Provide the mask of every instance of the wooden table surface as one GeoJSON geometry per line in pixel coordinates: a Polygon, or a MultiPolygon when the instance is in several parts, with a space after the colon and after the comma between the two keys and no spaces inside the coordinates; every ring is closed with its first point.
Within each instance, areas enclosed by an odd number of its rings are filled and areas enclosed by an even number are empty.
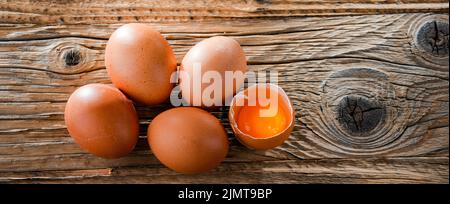
{"type": "Polygon", "coordinates": [[[308,0],[186,1],[164,0],[159,1],[89,0],[58,1],[34,0],[0,0],[0,183],[449,183],[449,124],[448,1],[442,0],[326,0],[322,1],[308,0]],[[212,113],[223,122],[229,134],[230,151],[225,161],[216,169],[207,173],[195,175],[178,174],[162,166],[151,153],[146,141],[146,130],[149,123],[159,113],[170,108],[170,103],[150,107],[138,106],[140,121],[140,138],[134,151],[126,157],[114,160],[106,160],[91,155],[80,149],[69,136],[64,123],[64,108],[67,99],[76,88],[89,83],[110,83],[104,65],[104,49],[109,36],[118,26],[131,22],[144,22],[160,30],[173,47],[179,62],[191,46],[203,39],[218,35],[230,36],[240,42],[247,56],[249,69],[253,71],[279,71],[279,85],[285,89],[297,109],[295,128],[288,141],[279,147],[268,151],[253,151],[242,146],[233,136],[227,118],[227,107],[212,113]]]}

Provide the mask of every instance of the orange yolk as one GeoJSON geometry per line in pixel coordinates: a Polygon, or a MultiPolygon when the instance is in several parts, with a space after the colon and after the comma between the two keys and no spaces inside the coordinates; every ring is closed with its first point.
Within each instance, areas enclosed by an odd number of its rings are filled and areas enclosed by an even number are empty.
{"type": "Polygon", "coordinates": [[[239,112],[237,121],[239,129],[244,133],[252,136],[256,138],[267,138],[275,135],[283,131],[287,127],[288,117],[285,110],[281,107],[281,103],[278,104],[278,107],[274,107],[270,110],[270,105],[265,106],[261,106],[257,102],[256,106],[249,106],[247,105],[242,107],[239,112]],[[269,117],[262,117],[260,113],[261,110],[265,111],[276,111],[269,117]]]}

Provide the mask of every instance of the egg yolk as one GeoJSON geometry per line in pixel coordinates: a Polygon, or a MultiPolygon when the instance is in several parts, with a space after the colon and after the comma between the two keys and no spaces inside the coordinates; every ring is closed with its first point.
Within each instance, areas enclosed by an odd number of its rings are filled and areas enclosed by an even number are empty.
{"type": "Polygon", "coordinates": [[[267,138],[275,135],[281,132],[286,128],[288,124],[287,115],[285,110],[281,106],[281,104],[278,104],[278,107],[270,107],[270,104],[266,106],[262,106],[257,103],[256,106],[244,106],[240,109],[237,122],[238,124],[238,128],[244,133],[252,136],[256,138],[267,138]],[[263,117],[260,111],[276,111],[269,117],[263,117]]]}

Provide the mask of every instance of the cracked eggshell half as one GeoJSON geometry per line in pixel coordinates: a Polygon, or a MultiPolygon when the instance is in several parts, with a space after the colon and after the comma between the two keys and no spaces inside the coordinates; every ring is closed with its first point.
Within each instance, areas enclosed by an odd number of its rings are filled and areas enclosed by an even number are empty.
{"type": "Polygon", "coordinates": [[[231,127],[235,135],[239,142],[250,149],[263,150],[274,148],[281,145],[286,141],[293,130],[295,123],[295,114],[293,106],[289,98],[283,89],[277,85],[268,83],[269,84],[256,84],[238,93],[233,99],[230,105],[229,114],[228,114],[231,127]],[[249,114],[244,109],[249,103],[250,98],[256,98],[249,96],[250,91],[255,91],[257,93],[262,89],[275,92],[277,97],[279,112],[280,114],[268,119],[262,119],[258,117],[252,118],[255,115],[249,114]],[[256,129],[256,131],[246,131],[247,125],[264,125],[259,127],[265,130],[264,131],[256,129]],[[272,135],[267,135],[267,132],[271,132],[269,126],[278,126],[279,126],[275,131],[272,135]],[[258,133],[262,133],[266,135],[255,135],[258,133]],[[243,118],[240,114],[246,114],[243,118]],[[252,124],[251,120],[255,120],[252,124]],[[261,121],[266,123],[261,123],[261,121]]]}

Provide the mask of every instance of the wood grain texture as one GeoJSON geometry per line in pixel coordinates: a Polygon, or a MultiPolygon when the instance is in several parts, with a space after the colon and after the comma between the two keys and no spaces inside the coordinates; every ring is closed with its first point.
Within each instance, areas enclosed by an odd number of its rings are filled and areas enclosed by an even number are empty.
{"type": "Polygon", "coordinates": [[[129,166],[114,168],[101,168],[95,169],[44,171],[8,172],[4,173],[0,181],[19,183],[209,183],[324,183],[364,183],[448,183],[448,174],[443,173],[448,169],[448,158],[392,158],[390,159],[331,159],[298,161],[298,160],[243,162],[227,162],[221,165],[215,170],[207,173],[196,175],[181,175],[158,165],[151,165],[129,166]]]}
{"type": "Polygon", "coordinates": [[[192,3],[171,1],[146,3],[138,1],[129,4],[97,1],[73,1],[71,5],[44,1],[0,2],[0,182],[25,183],[291,183],[448,183],[448,142],[449,137],[448,116],[448,14],[438,14],[448,10],[448,1],[412,1],[361,1],[357,3],[328,1],[321,3],[314,1],[196,1],[192,3]],[[253,71],[278,71],[279,85],[285,89],[296,109],[296,125],[290,139],[280,147],[266,151],[254,151],[246,149],[235,140],[228,123],[226,107],[213,112],[223,123],[228,132],[231,145],[230,153],[219,168],[205,174],[192,176],[177,174],[163,167],[152,154],[146,142],[146,128],[153,117],[170,107],[169,103],[151,107],[137,106],[140,118],[140,137],[137,147],[129,156],[115,160],[106,160],[87,154],[76,145],[65,129],[63,113],[66,100],[77,87],[93,82],[110,83],[103,62],[105,45],[110,34],[123,23],[134,21],[146,22],[161,31],[171,44],[179,62],[192,45],[208,37],[222,35],[233,37],[241,43],[247,56],[249,69],[253,71]],[[411,13],[407,12],[436,12],[432,13],[411,13]]]}
{"type": "Polygon", "coordinates": [[[92,23],[109,23],[137,21],[153,22],[184,21],[218,19],[268,18],[314,16],[348,15],[369,14],[398,13],[437,12],[448,12],[448,1],[442,0],[431,0],[427,1],[413,0],[346,0],[342,1],[330,0],[321,1],[313,0],[285,0],[232,0],[228,1],[214,0],[207,1],[203,0],[192,1],[184,0],[150,1],[140,0],[136,1],[104,0],[97,1],[93,0],[83,1],[84,0],[66,1],[29,0],[21,1],[8,0],[0,4],[0,8],[5,14],[0,17],[0,21],[11,23],[67,24],[92,23]]]}

